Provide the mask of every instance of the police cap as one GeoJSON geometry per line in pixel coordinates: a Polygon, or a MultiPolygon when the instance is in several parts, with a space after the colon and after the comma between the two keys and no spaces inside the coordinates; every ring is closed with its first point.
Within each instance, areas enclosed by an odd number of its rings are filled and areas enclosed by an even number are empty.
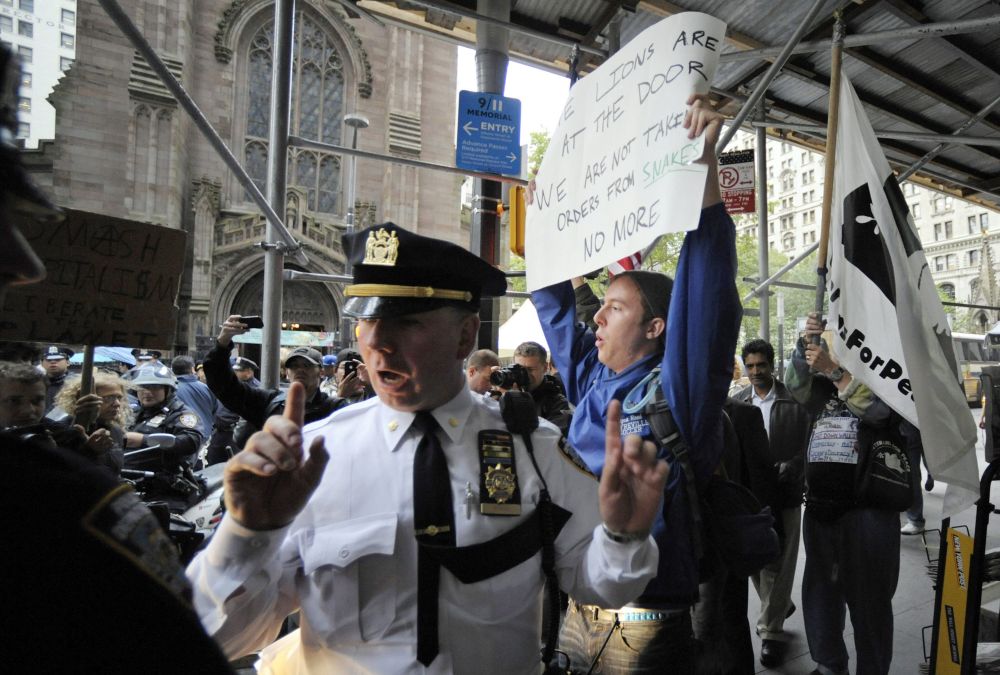
{"type": "Polygon", "coordinates": [[[343,236],[343,245],[354,271],[353,284],[346,287],[344,313],[355,318],[378,318],[430,311],[443,306],[457,306],[478,310],[480,298],[502,296],[506,291],[506,279],[503,273],[476,255],[455,244],[415,234],[389,222],[343,236]]]}
{"type": "Polygon", "coordinates": [[[243,357],[236,357],[232,361],[232,366],[233,370],[245,370],[249,369],[254,370],[258,370],[258,365],[250,359],[243,357]]]}
{"type": "Polygon", "coordinates": [[[46,349],[44,359],[47,360],[53,360],[68,359],[74,355],[74,351],[66,347],[55,345],[49,345],[46,349]]]}

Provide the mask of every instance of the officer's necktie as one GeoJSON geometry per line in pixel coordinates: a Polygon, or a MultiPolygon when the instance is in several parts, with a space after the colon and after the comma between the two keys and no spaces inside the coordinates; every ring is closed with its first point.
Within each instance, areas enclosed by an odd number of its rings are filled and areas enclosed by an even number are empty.
{"type": "MultiPolygon", "coordinates": [[[[418,412],[413,425],[424,434],[414,456],[413,484],[414,504],[414,525],[417,542],[438,546],[453,546],[455,542],[453,502],[447,462],[436,432],[439,427],[430,412],[418,412]]],[[[429,666],[438,653],[438,602],[440,566],[426,552],[418,550],[417,658],[424,666],[429,666]]]]}

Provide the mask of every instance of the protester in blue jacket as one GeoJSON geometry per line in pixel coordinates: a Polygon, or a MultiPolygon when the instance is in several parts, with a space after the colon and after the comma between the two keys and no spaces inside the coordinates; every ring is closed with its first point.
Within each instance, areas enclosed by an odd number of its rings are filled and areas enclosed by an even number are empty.
{"type": "MultiPolygon", "coordinates": [[[[689,449],[697,479],[706,480],[719,464],[723,446],[721,416],[731,377],[730,361],[735,348],[742,313],[735,285],[736,262],[733,224],[722,203],[714,151],[723,117],[709,108],[703,96],[692,96],[684,125],[692,138],[705,133],[704,153],[699,162],[709,165],[699,228],[687,234],[673,283],[666,275],[644,271],[619,274],[610,283],[601,309],[595,314],[596,332],[576,321],[575,292],[569,281],[539,290],[531,295],[553,356],[576,410],[567,439],[591,470],[600,475],[603,465],[605,412],[611,399],[621,400],[659,366],[663,392],[689,449]]],[[[600,655],[603,673],[655,673],[669,663],[671,673],[692,672],[694,647],[689,608],[697,600],[699,576],[682,470],[671,470],[661,510],[653,531],[661,552],[658,574],[635,603],[625,608],[600,608],[570,602],[559,645],[569,655],[574,667],[585,669],[600,655]]],[[[649,435],[648,425],[641,414],[622,415],[621,434],[649,435]]]]}

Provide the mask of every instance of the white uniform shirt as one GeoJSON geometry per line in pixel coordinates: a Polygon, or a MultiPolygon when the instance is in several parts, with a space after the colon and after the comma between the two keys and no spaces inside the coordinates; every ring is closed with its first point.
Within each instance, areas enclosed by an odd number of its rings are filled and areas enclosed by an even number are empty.
{"type": "MultiPolygon", "coordinates": [[[[302,628],[261,653],[265,672],[322,673],[540,673],[539,645],[543,579],[539,554],[506,572],[480,582],[464,584],[442,567],[439,600],[439,653],[428,669],[416,661],[417,547],[413,531],[412,465],[421,434],[410,426],[415,414],[396,411],[371,398],[306,427],[305,446],[318,434],[325,436],[330,459],[322,481],[301,515],[287,528],[265,532],[248,531],[226,516],[207,549],[192,562],[187,572],[195,588],[195,607],[205,625],[232,658],[262,648],[273,639],[284,616],[301,606],[302,628]]],[[[575,466],[559,449],[560,433],[545,421],[533,435],[536,457],[554,502],[573,514],[556,539],[556,565],[561,587],[580,602],[618,608],[638,596],[657,570],[658,552],[651,537],[640,543],[617,544],[602,534],[596,479],[575,466]]],[[[521,516],[481,516],[478,506],[480,467],[477,433],[484,429],[505,430],[498,406],[463,388],[454,399],[434,411],[451,478],[458,547],[491,540],[530,516],[541,486],[520,436],[515,436],[516,473],[521,490],[521,516]],[[467,485],[475,496],[467,511],[467,485]]]]}

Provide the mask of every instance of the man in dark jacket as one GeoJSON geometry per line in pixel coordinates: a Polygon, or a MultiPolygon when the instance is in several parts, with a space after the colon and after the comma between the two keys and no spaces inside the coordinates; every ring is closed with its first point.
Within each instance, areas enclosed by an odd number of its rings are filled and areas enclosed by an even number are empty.
{"type": "Polygon", "coordinates": [[[538,417],[545,419],[557,426],[565,436],[572,418],[572,406],[566,398],[561,387],[555,378],[547,374],[548,364],[548,355],[546,349],[538,343],[529,341],[520,344],[514,351],[514,363],[521,366],[527,372],[529,384],[527,390],[533,399],[538,417]]]}
{"type": "Polygon", "coordinates": [[[755,405],[761,410],[768,435],[766,462],[774,466],[777,473],[777,484],[770,499],[762,499],[762,503],[771,507],[782,543],[782,556],[752,577],[761,602],[761,610],[755,629],[762,639],[761,663],[768,667],[778,666],[783,660],[785,649],[783,622],[794,610],[791,595],[796,568],[800,538],[801,507],[804,484],[804,456],[811,428],[811,418],[805,408],[796,401],[786,387],[774,377],[775,355],[772,345],[760,338],[744,344],[742,356],[751,384],[736,394],[735,399],[755,405]]]}
{"type": "MultiPolygon", "coordinates": [[[[248,328],[239,315],[231,315],[222,325],[216,346],[205,356],[204,367],[208,386],[224,406],[244,419],[252,426],[251,432],[262,429],[265,421],[270,415],[279,415],[284,411],[285,391],[254,387],[236,377],[230,364],[230,354],[233,336],[246,332],[248,328]]],[[[308,347],[298,347],[289,353],[283,364],[288,382],[301,382],[306,390],[305,422],[308,423],[325,418],[345,404],[342,399],[330,397],[320,390],[322,355],[315,349],[308,347]]]]}

